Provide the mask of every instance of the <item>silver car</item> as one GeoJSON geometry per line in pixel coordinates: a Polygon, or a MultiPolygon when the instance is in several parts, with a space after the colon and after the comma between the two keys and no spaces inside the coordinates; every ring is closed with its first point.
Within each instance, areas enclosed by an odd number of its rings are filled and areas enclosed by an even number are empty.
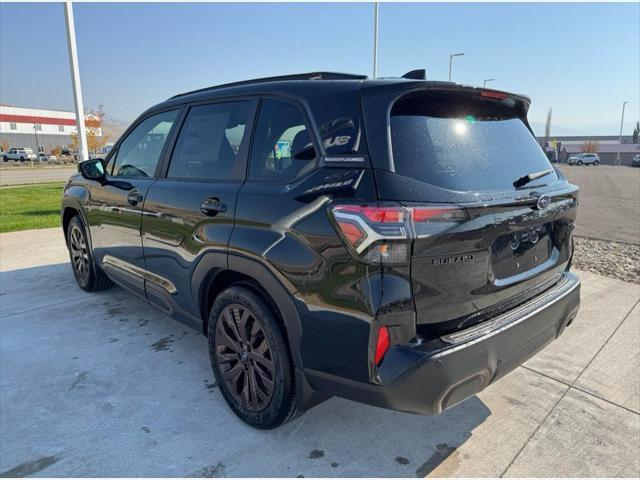
{"type": "Polygon", "coordinates": [[[585,165],[592,165],[596,166],[600,164],[600,159],[598,155],[594,153],[580,153],[582,154],[571,155],[567,160],[567,164],[572,165],[576,165],[580,166],[585,165]]]}

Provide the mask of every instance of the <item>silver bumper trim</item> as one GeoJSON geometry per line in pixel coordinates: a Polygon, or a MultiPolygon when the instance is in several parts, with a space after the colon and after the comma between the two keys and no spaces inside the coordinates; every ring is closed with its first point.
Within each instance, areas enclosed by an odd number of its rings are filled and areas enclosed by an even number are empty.
{"type": "Polygon", "coordinates": [[[525,320],[547,308],[552,304],[562,299],[580,286],[580,280],[574,274],[565,274],[558,284],[527,302],[511,310],[489,320],[463,330],[441,336],[441,340],[452,345],[457,345],[496,334],[525,320]]]}

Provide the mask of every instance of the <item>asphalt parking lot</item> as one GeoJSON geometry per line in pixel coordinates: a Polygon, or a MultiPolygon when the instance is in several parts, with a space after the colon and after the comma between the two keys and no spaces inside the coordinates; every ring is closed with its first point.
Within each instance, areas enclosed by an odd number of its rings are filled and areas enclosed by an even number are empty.
{"type": "Polygon", "coordinates": [[[74,282],[59,229],[0,234],[0,476],[363,476],[640,476],[640,286],[579,271],[583,283],[581,312],[562,337],[524,365],[478,395],[437,417],[423,417],[387,411],[336,398],[321,404],[297,420],[275,431],[258,431],[242,424],[226,407],[211,373],[204,337],[159,312],[118,287],[96,294],[83,293],[74,282]]]}
{"type": "Polygon", "coordinates": [[[578,218],[575,231],[575,235],[598,239],[619,241],[640,244],[640,168],[600,165],[596,167],[590,166],[574,166],[560,165],[560,169],[571,182],[580,186],[580,202],[578,210],[578,218]]]}
{"type": "Polygon", "coordinates": [[[24,165],[15,167],[6,167],[0,168],[0,186],[22,185],[52,182],[64,182],[77,171],[77,165],[37,166],[24,165]]]}

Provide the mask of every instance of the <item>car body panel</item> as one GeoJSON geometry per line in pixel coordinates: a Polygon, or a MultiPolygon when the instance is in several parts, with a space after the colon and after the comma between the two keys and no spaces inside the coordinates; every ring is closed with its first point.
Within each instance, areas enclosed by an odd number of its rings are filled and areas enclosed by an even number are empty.
{"type": "MultiPolygon", "coordinates": [[[[439,370],[438,354],[444,347],[440,336],[484,322],[514,309],[513,298],[522,306],[565,279],[572,254],[569,244],[578,192],[560,173],[546,187],[509,197],[495,192],[445,192],[397,174],[389,150],[388,106],[403,93],[424,89],[480,93],[484,90],[437,81],[341,79],[305,81],[274,81],[208,89],[176,96],[144,112],[113,147],[108,163],[129,131],[150,115],[170,109],[181,110],[152,179],[109,178],[103,183],[73,177],[64,189],[63,220],[67,208],[77,209],[86,220],[97,264],[114,281],[133,290],[170,315],[206,333],[211,293],[226,278],[250,279],[246,286],[268,297],[284,326],[295,370],[298,407],[303,410],[334,394],[390,408],[423,413],[437,413],[446,407],[441,397],[480,368],[484,373],[482,389],[507,371],[496,367],[498,360],[511,358],[510,369],[560,334],[575,314],[579,300],[578,288],[567,300],[539,316],[538,322],[527,322],[499,342],[475,343],[458,348],[451,367],[439,370]],[[191,106],[249,98],[254,108],[246,130],[254,131],[261,102],[267,99],[281,99],[299,107],[316,154],[314,167],[299,178],[282,183],[253,180],[247,173],[251,149],[246,139],[237,158],[246,173],[230,181],[183,180],[166,178],[172,152],[188,110],[191,106]],[[332,215],[332,207],[344,204],[391,204],[407,208],[433,194],[441,202],[455,202],[470,212],[468,222],[438,238],[413,238],[406,264],[364,263],[345,242],[332,215]],[[503,245],[496,247],[505,235],[535,229],[542,225],[549,229],[539,245],[522,252],[523,269],[517,272],[503,245]],[[325,120],[340,118],[340,105],[350,105],[354,131],[359,136],[351,151],[337,156],[329,149],[344,140],[343,132],[327,131],[325,120]],[[391,348],[381,362],[374,361],[379,330],[388,328],[391,348]],[[214,197],[227,207],[213,216],[202,213],[202,201],[214,197]],[[474,262],[434,263],[434,259],[451,258],[471,255],[474,262]],[[538,210],[536,201],[542,194],[551,197],[549,209],[538,210]],[[138,189],[143,199],[134,206],[126,200],[132,189],[138,189]],[[494,276],[487,276],[487,265],[493,255],[494,276]],[[428,397],[410,393],[424,388],[428,397]]],[[[508,93],[519,116],[525,124],[529,98],[508,93]]]]}

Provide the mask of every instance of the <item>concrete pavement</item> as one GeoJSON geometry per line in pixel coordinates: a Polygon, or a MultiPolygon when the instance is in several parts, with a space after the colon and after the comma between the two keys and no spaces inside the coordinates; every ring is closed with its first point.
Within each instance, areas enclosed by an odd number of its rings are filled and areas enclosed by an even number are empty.
{"type": "Polygon", "coordinates": [[[43,167],[35,166],[33,167],[25,165],[25,166],[13,168],[0,168],[0,186],[22,185],[44,183],[57,181],[62,182],[66,181],[70,176],[77,172],[77,166],[73,165],[49,166],[43,167]]]}
{"type": "Polygon", "coordinates": [[[227,408],[212,378],[205,339],[118,287],[94,295],[83,292],[74,283],[60,229],[0,234],[0,476],[307,476],[640,476],[640,286],[579,271],[584,286],[581,312],[563,336],[524,365],[479,394],[437,417],[424,417],[392,412],[335,398],[316,407],[297,420],[275,431],[258,431],[244,425],[227,408]]]}

